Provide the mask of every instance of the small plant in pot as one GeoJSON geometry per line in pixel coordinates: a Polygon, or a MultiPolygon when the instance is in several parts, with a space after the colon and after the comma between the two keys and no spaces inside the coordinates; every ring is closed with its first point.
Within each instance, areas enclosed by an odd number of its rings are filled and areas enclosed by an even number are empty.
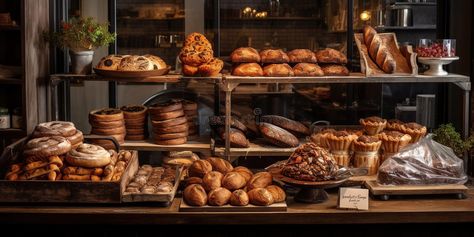
{"type": "Polygon", "coordinates": [[[115,40],[116,34],[108,32],[108,24],[98,24],[93,18],[89,17],[87,18],[73,18],[68,22],[62,22],[58,32],[46,33],[45,34],[46,39],[59,47],[63,49],[69,49],[69,53],[71,60],[71,72],[75,74],[90,74],[92,70],[92,63],[94,51],[97,47],[107,46],[115,40]]]}

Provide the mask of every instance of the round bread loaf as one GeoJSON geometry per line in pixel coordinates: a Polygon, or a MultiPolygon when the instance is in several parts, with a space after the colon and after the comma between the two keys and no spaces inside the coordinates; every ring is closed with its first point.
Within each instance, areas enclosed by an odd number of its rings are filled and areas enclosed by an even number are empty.
{"type": "Polygon", "coordinates": [[[67,154],[66,159],[69,165],[73,166],[89,168],[98,168],[103,167],[107,165],[111,162],[111,156],[109,152],[100,146],[89,144],[81,144],[76,150],[72,150],[67,154]]]}
{"type": "Polygon", "coordinates": [[[346,64],[347,62],[347,57],[341,52],[337,50],[329,48],[325,48],[327,49],[320,50],[316,52],[317,61],[320,63],[327,63],[342,64],[346,64]]]}
{"type": "Polygon", "coordinates": [[[221,158],[215,157],[210,157],[206,159],[211,165],[213,170],[216,171],[217,171],[225,175],[227,173],[233,170],[233,166],[226,160],[221,158]]]}
{"type": "Polygon", "coordinates": [[[232,74],[232,75],[237,76],[241,76],[260,77],[264,75],[263,71],[260,65],[256,63],[242,63],[233,69],[232,74]]]}
{"type": "Polygon", "coordinates": [[[328,64],[326,65],[322,65],[321,68],[324,73],[325,76],[349,76],[350,74],[348,68],[342,65],[332,64],[328,64]]]}
{"type": "Polygon", "coordinates": [[[217,76],[220,72],[222,69],[224,65],[224,62],[221,60],[217,58],[214,58],[209,61],[205,63],[200,65],[198,68],[198,72],[197,72],[200,76],[207,77],[217,76]]]}
{"type": "Polygon", "coordinates": [[[270,185],[272,184],[272,175],[268,172],[258,172],[260,173],[256,173],[249,181],[247,186],[248,190],[251,190],[257,188],[265,188],[270,185]]]}
{"type": "Polygon", "coordinates": [[[201,185],[197,184],[192,184],[188,186],[184,190],[183,194],[183,198],[186,203],[187,204],[191,206],[202,206],[206,205],[207,201],[207,194],[203,187],[201,185]]]}
{"type": "Polygon", "coordinates": [[[154,65],[151,60],[146,57],[142,56],[133,55],[131,56],[127,56],[123,58],[122,59],[117,69],[117,70],[122,71],[149,71],[154,69],[154,65]]]}
{"type": "Polygon", "coordinates": [[[267,189],[263,188],[256,188],[251,190],[247,193],[249,197],[249,202],[254,205],[261,206],[268,206],[274,203],[274,200],[272,195],[267,189]]]}
{"type": "Polygon", "coordinates": [[[294,76],[294,74],[293,70],[288,64],[284,63],[280,64],[272,64],[268,65],[263,68],[263,72],[264,76],[271,77],[283,77],[294,76]]]}
{"type": "Polygon", "coordinates": [[[284,190],[278,186],[274,185],[270,185],[265,188],[266,189],[272,194],[275,203],[284,202],[286,199],[286,194],[284,190]]]}
{"type": "Polygon", "coordinates": [[[211,171],[204,175],[203,180],[202,178],[203,187],[207,192],[211,192],[210,191],[215,189],[221,187],[223,177],[222,173],[215,171],[211,171]]]}
{"type": "Polygon", "coordinates": [[[212,166],[208,161],[204,160],[197,160],[192,164],[188,170],[188,173],[190,177],[197,177],[201,178],[204,177],[205,174],[212,171],[212,166]]]}
{"type": "Polygon", "coordinates": [[[73,123],[69,122],[61,121],[53,121],[51,122],[47,122],[38,124],[35,128],[32,135],[34,138],[41,137],[60,136],[67,137],[72,136],[76,133],[76,129],[73,123]]]}
{"type": "Polygon", "coordinates": [[[303,77],[310,76],[324,76],[324,73],[322,69],[317,64],[309,63],[298,63],[293,67],[294,75],[297,76],[305,76],[303,77]]]}
{"type": "Polygon", "coordinates": [[[228,190],[224,188],[220,187],[210,191],[208,199],[208,204],[212,206],[222,206],[228,204],[231,196],[233,194],[228,190]]]}
{"type": "Polygon", "coordinates": [[[233,191],[231,196],[230,199],[230,204],[233,206],[247,206],[249,203],[249,199],[248,195],[244,190],[240,189],[233,191]]]}
{"type": "Polygon", "coordinates": [[[279,49],[265,49],[267,50],[263,50],[260,52],[261,62],[264,63],[287,63],[289,62],[289,58],[288,56],[283,50],[279,49]]]}
{"type": "Polygon", "coordinates": [[[249,47],[243,47],[236,49],[231,53],[230,57],[232,62],[235,63],[259,63],[261,60],[260,56],[257,50],[253,48],[249,47]]]}
{"type": "Polygon", "coordinates": [[[224,177],[222,181],[222,187],[232,191],[233,190],[241,189],[241,188],[245,187],[246,183],[247,183],[245,179],[240,173],[236,172],[228,172],[224,177]]]}
{"type": "Polygon", "coordinates": [[[295,49],[287,53],[289,60],[290,63],[316,63],[317,61],[316,55],[311,50],[307,49],[295,49]]]}
{"type": "Polygon", "coordinates": [[[107,56],[102,58],[99,62],[97,66],[97,68],[104,70],[118,70],[119,65],[122,59],[129,55],[109,55],[107,56]]]}
{"type": "Polygon", "coordinates": [[[237,166],[239,167],[235,167],[232,171],[233,172],[237,172],[243,176],[245,179],[247,183],[251,178],[252,178],[253,174],[254,173],[247,168],[243,166],[237,166]]]}

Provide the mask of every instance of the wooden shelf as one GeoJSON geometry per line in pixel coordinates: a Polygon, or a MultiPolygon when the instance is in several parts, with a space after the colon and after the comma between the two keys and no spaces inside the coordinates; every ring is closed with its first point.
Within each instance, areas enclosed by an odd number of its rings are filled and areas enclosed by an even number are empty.
{"type": "Polygon", "coordinates": [[[95,74],[86,75],[70,74],[55,74],[50,76],[50,81],[58,81],[67,80],[80,82],[81,81],[114,81],[128,83],[176,83],[186,81],[194,80],[202,82],[213,82],[220,81],[222,77],[220,75],[215,77],[188,77],[177,74],[171,74],[160,76],[149,77],[139,78],[117,78],[103,77],[99,75],[95,74]]]}
{"type": "Polygon", "coordinates": [[[123,144],[121,144],[121,148],[126,149],[131,149],[145,151],[187,151],[200,152],[204,153],[209,154],[211,150],[210,139],[209,137],[200,137],[195,139],[190,139],[186,144],[178,145],[159,145],[155,144],[151,141],[127,141],[123,144]]]}
{"type": "Polygon", "coordinates": [[[235,21],[316,21],[321,19],[314,17],[276,17],[256,18],[242,18],[234,17],[231,17],[227,18],[223,18],[220,20],[226,21],[224,20],[235,21]]]}
{"type": "MultiPolygon", "coordinates": [[[[230,148],[230,156],[245,156],[243,157],[250,156],[288,156],[292,154],[296,148],[283,148],[274,146],[267,142],[262,138],[251,140],[249,148],[230,148]]],[[[216,155],[223,156],[225,155],[225,147],[216,147],[215,150],[216,155]]],[[[307,143],[306,139],[301,139],[300,144],[307,143]]]]}
{"type": "Polygon", "coordinates": [[[11,137],[19,137],[26,136],[26,132],[24,130],[20,129],[9,128],[7,129],[0,129],[0,136],[11,137]]]}
{"type": "Polygon", "coordinates": [[[401,26],[381,26],[375,28],[378,30],[436,30],[438,26],[434,25],[418,25],[416,26],[409,26],[405,27],[401,26]]]}

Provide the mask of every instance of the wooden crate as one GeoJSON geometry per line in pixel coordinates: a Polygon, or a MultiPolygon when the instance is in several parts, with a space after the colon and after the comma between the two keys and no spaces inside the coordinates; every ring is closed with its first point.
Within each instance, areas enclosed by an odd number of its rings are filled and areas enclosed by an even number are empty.
{"type": "Polygon", "coordinates": [[[122,198],[122,190],[125,190],[126,185],[138,169],[138,151],[133,151],[131,160],[127,166],[120,180],[115,182],[70,181],[62,180],[57,181],[37,180],[21,180],[13,181],[3,180],[3,178],[10,162],[19,159],[22,149],[28,138],[24,138],[6,148],[0,159],[0,174],[2,179],[0,182],[0,203],[120,203],[122,198]]]}

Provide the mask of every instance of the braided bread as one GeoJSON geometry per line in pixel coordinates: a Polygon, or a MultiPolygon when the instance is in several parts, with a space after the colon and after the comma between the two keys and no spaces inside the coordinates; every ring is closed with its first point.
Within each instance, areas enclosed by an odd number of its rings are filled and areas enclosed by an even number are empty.
{"type": "Polygon", "coordinates": [[[377,33],[375,29],[367,25],[363,29],[364,42],[368,50],[370,56],[382,70],[386,73],[394,73],[397,65],[392,53],[388,50],[383,41],[377,33]]]}
{"type": "Polygon", "coordinates": [[[111,154],[106,150],[100,146],[89,144],[81,144],[76,150],[72,150],[67,154],[66,159],[69,165],[74,166],[89,168],[96,168],[103,167],[107,165],[111,162],[111,154]]]}

